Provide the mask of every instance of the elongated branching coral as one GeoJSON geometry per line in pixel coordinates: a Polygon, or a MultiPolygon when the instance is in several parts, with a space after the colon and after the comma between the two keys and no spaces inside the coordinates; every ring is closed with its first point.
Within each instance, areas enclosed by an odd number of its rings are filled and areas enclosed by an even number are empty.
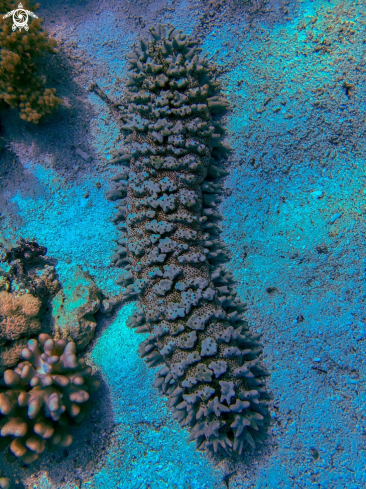
{"type": "Polygon", "coordinates": [[[47,445],[51,449],[68,446],[72,441],[72,437],[68,431],[69,424],[80,423],[88,412],[88,406],[89,394],[98,387],[99,382],[91,376],[91,368],[86,365],[84,359],[77,359],[75,344],[64,340],[55,341],[45,334],[40,334],[37,340],[33,339],[28,341],[28,346],[22,352],[23,362],[19,363],[15,369],[10,369],[5,371],[0,389],[0,449],[9,445],[10,452],[25,463],[30,464],[43,453],[47,445]]]}
{"type": "MultiPolygon", "coordinates": [[[[0,11],[1,15],[0,26],[0,100],[12,108],[18,108],[20,112],[20,117],[28,122],[38,123],[41,118],[52,113],[61,103],[62,99],[56,96],[56,89],[45,87],[45,78],[37,75],[37,60],[47,53],[53,53],[57,41],[48,38],[47,32],[42,29],[42,19],[33,19],[29,21],[29,30],[18,30],[12,31],[12,18],[2,19],[3,15],[17,8],[18,0],[0,0],[0,11]]],[[[24,0],[23,7],[32,11],[36,10],[38,6],[24,0]]]]}
{"type": "MultiPolygon", "coordinates": [[[[139,333],[150,333],[140,347],[140,353],[150,366],[165,364],[157,375],[155,386],[169,398],[168,403],[180,425],[188,427],[198,447],[225,457],[240,454],[247,448],[263,442],[268,415],[266,393],[263,382],[266,373],[259,363],[260,347],[258,334],[252,334],[243,318],[245,307],[234,291],[232,276],[222,265],[228,260],[220,235],[218,206],[222,192],[221,178],[227,174],[221,163],[230,151],[221,141],[225,131],[218,119],[229,105],[221,93],[219,83],[213,80],[208,62],[200,56],[196,41],[173,29],[160,25],[152,30],[150,41],[140,40],[128,58],[130,62],[126,94],[127,110],[120,118],[122,130],[127,131],[127,148],[117,153],[113,161],[126,167],[112,179],[117,183],[109,195],[112,200],[120,200],[114,221],[121,233],[113,260],[124,272],[119,282],[126,287],[124,297],[128,299],[139,298],[139,307],[129,324],[139,333]]],[[[110,104],[115,113],[118,105],[110,104]]]]}

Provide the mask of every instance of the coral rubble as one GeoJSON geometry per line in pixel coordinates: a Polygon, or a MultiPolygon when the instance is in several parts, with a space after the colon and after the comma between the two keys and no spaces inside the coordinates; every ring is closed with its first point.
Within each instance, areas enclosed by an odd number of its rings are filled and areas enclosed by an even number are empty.
{"type": "Polygon", "coordinates": [[[81,422],[87,413],[89,393],[98,387],[99,382],[90,376],[92,367],[86,366],[84,359],[77,359],[75,354],[76,348],[74,343],[61,340],[54,341],[49,335],[42,333],[39,337],[28,341],[27,347],[22,352],[23,361],[14,368],[5,371],[0,389],[0,448],[9,447],[11,453],[26,464],[30,464],[43,453],[47,445],[51,449],[68,446],[72,441],[72,437],[68,431],[69,424],[81,422]]]}
{"type": "MultiPolygon", "coordinates": [[[[0,100],[8,106],[19,109],[21,118],[29,122],[38,123],[41,118],[52,113],[61,103],[62,99],[56,96],[56,90],[52,88],[45,88],[45,79],[37,74],[37,60],[47,53],[53,53],[57,42],[49,38],[47,32],[42,29],[42,19],[32,19],[29,26],[29,31],[23,30],[16,30],[12,32],[12,18],[3,20],[0,24],[0,100]]],[[[0,12],[4,14],[15,9],[18,1],[8,0],[0,0],[0,12]]],[[[24,8],[34,11],[38,7],[27,0],[22,3],[24,8]]]]}
{"type": "Polygon", "coordinates": [[[0,375],[7,368],[14,366],[19,360],[22,349],[26,346],[28,339],[40,333],[42,317],[49,303],[50,298],[59,290],[60,285],[57,279],[54,266],[48,263],[45,257],[47,249],[40,246],[34,241],[20,240],[16,246],[9,245],[5,246],[0,244],[0,375]]]}
{"type": "Polygon", "coordinates": [[[115,184],[108,196],[113,200],[119,200],[114,221],[121,233],[113,260],[124,271],[119,283],[125,286],[124,299],[139,298],[139,307],[129,323],[139,333],[149,333],[148,338],[140,344],[140,354],[150,366],[165,365],[158,371],[155,385],[161,393],[169,397],[168,403],[180,425],[188,428],[199,449],[225,457],[240,455],[248,448],[263,442],[268,419],[267,402],[268,397],[264,385],[265,371],[259,363],[260,352],[259,334],[252,334],[242,316],[246,306],[237,298],[231,274],[223,267],[228,258],[220,236],[218,204],[223,191],[220,179],[227,174],[223,167],[223,161],[230,151],[221,141],[225,131],[219,119],[229,105],[221,93],[219,83],[214,80],[208,62],[200,56],[196,41],[173,28],[160,25],[150,30],[151,38],[147,41],[141,39],[128,58],[130,63],[126,95],[127,108],[120,117],[121,128],[128,133],[126,149],[116,152],[113,162],[124,167],[113,179],[115,184]]]}

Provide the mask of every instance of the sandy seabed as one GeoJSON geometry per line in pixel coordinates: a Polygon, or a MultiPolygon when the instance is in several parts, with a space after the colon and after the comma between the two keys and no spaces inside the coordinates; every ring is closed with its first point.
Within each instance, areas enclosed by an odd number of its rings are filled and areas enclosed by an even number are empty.
{"type": "Polygon", "coordinates": [[[76,264],[89,272],[105,295],[119,294],[118,273],[110,264],[117,232],[111,221],[115,207],[105,196],[116,168],[108,164],[111,150],[122,145],[116,123],[103,103],[86,89],[96,81],[112,99],[119,100],[126,71],[125,57],[135,40],[157,22],[169,22],[202,40],[203,53],[215,64],[225,92],[234,109],[227,115],[228,142],[235,149],[227,165],[230,173],[225,182],[225,197],[221,206],[223,237],[233,256],[227,266],[234,274],[241,298],[248,303],[247,317],[253,330],[263,333],[264,362],[271,374],[267,384],[272,396],[270,438],[261,453],[247,456],[233,473],[226,467],[215,467],[187,441],[189,434],[178,426],[153,387],[154,374],[136,354],[140,338],[125,326],[135,304],[125,305],[108,318],[100,318],[95,339],[88,348],[88,356],[104,382],[95,397],[89,422],[74,431],[75,443],[25,470],[0,458],[1,470],[16,482],[16,487],[48,489],[101,488],[138,489],[313,488],[360,489],[366,486],[365,465],[365,220],[366,216],[365,149],[365,49],[365,15],[363,1],[330,2],[325,0],[261,1],[206,2],[198,1],[116,1],[43,2],[38,12],[49,32],[58,42],[57,54],[47,61],[48,81],[65,101],[53,118],[35,127],[22,122],[14,111],[1,114],[3,133],[9,147],[0,156],[0,206],[2,230],[7,237],[36,238],[57,261],[61,281],[76,264]],[[84,159],[79,150],[91,157],[84,159]]]}

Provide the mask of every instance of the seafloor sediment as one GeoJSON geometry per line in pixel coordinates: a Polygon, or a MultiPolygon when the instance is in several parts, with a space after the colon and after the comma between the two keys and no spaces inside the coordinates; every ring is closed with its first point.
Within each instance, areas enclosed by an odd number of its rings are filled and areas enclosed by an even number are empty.
{"type": "Polygon", "coordinates": [[[199,488],[344,488],[365,487],[364,424],[365,327],[364,242],[366,209],[365,158],[365,15],[362,1],[233,1],[229,2],[91,2],[44,2],[39,11],[51,35],[58,39],[59,52],[49,65],[52,83],[65,103],[50,121],[33,128],[21,122],[15,112],[2,117],[3,135],[10,145],[0,159],[0,206],[2,229],[7,236],[35,237],[58,262],[57,268],[61,281],[76,264],[88,271],[105,294],[118,294],[121,288],[115,283],[119,272],[109,265],[117,233],[111,221],[115,206],[105,198],[114,169],[108,163],[111,150],[122,145],[118,140],[118,127],[102,102],[86,88],[95,81],[115,100],[122,94],[126,65],[125,57],[137,36],[156,23],[168,21],[201,39],[203,51],[215,65],[233,109],[227,116],[228,143],[234,147],[220,211],[223,216],[223,237],[233,256],[227,266],[233,272],[241,298],[248,303],[247,318],[255,331],[263,333],[264,360],[271,373],[267,384],[272,394],[270,440],[261,453],[247,456],[231,475],[232,468],[217,469],[187,441],[188,436],[171,417],[153,386],[154,374],[137,356],[139,338],[125,324],[134,307],[132,303],[99,323],[96,338],[89,348],[89,358],[100,370],[108,387],[102,386],[91,422],[94,433],[81,426],[73,437],[81,439],[74,448],[44,458],[35,468],[25,470],[0,460],[1,474],[13,476],[27,488],[199,488]]]}

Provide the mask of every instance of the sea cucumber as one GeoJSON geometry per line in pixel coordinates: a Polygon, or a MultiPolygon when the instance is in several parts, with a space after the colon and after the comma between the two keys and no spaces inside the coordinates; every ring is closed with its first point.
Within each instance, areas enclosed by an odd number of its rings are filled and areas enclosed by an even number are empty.
{"type": "MultiPolygon", "coordinates": [[[[114,221],[121,232],[113,261],[125,270],[119,282],[126,287],[123,294],[126,300],[138,297],[139,307],[128,324],[139,333],[150,333],[140,346],[140,354],[150,366],[164,365],[157,373],[155,385],[163,395],[168,396],[168,406],[173,410],[175,419],[190,430],[190,440],[196,440],[198,449],[218,453],[223,457],[239,455],[248,447],[253,448],[265,438],[268,414],[264,376],[268,374],[259,363],[261,348],[259,342],[260,335],[252,333],[243,317],[245,306],[237,297],[232,276],[222,265],[229,260],[220,236],[218,205],[223,191],[220,181],[227,173],[223,167],[223,161],[231,150],[221,142],[225,131],[219,120],[229,105],[213,77],[208,62],[200,56],[196,41],[171,27],[159,25],[151,30],[150,41],[140,39],[130,55],[125,109],[118,117],[123,131],[127,131],[126,148],[116,153],[113,162],[124,166],[123,170],[114,177],[115,186],[108,194],[112,200],[120,200],[114,221]]],[[[115,114],[119,105],[109,102],[115,114]]]]}

